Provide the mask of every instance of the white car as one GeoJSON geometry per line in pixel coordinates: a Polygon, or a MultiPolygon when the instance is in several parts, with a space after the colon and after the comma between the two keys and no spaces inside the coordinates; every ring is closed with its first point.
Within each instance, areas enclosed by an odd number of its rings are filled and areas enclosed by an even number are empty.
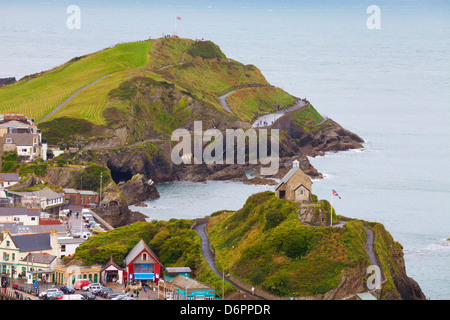
{"type": "Polygon", "coordinates": [[[94,283],[90,284],[87,286],[85,286],[81,289],[84,291],[88,291],[93,292],[93,291],[101,289],[103,287],[98,283],[94,283]]]}
{"type": "Polygon", "coordinates": [[[57,288],[51,288],[49,289],[45,290],[47,291],[40,292],[38,297],[41,299],[45,299],[45,298],[50,296],[53,292],[54,293],[61,291],[57,288]]]}
{"type": "Polygon", "coordinates": [[[60,299],[63,300],[85,300],[87,299],[80,294],[73,294],[71,295],[62,295],[64,296],[60,299]]]}

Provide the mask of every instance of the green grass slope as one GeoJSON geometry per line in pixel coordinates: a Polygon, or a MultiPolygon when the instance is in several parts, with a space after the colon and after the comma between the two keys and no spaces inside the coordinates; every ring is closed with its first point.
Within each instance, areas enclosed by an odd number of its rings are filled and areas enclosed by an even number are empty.
{"type": "MultiPolygon", "coordinates": [[[[128,69],[133,69],[146,66],[149,60],[149,51],[152,43],[148,41],[137,42],[120,44],[112,48],[106,49],[99,52],[81,57],[75,58],[63,65],[54,69],[38,74],[26,77],[11,85],[0,88],[0,112],[22,112],[38,121],[78,90],[85,86],[106,75],[128,69]]],[[[88,120],[92,119],[88,117],[82,117],[88,120]]]]}
{"type": "Polygon", "coordinates": [[[263,192],[249,197],[243,208],[235,212],[228,212],[212,217],[208,225],[208,232],[211,245],[215,253],[217,266],[220,270],[224,269],[241,280],[254,286],[259,287],[265,291],[280,296],[291,296],[294,288],[297,294],[305,296],[310,295],[322,294],[336,287],[340,281],[342,269],[369,263],[367,254],[365,250],[365,233],[363,223],[359,221],[351,221],[346,223],[346,227],[340,228],[311,227],[302,225],[298,218],[298,209],[297,205],[289,201],[277,199],[273,192],[263,192]]]}
{"type": "MultiPolygon", "coordinates": [[[[227,58],[217,45],[209,41],[197,41],[173,37],[121,44],[89,55],[75,58],[63,65],[54,69],[25,77],[16,83],[0,88],[0,112],[22,112],[38,121],[78,90],[104,76],[109,76],[82,91],[47,121],[61,117],[84,119],[96,125],[108,125],[102,112],[112,104],[109,93],[119,87],[121,83],[131,80],[136,77],[147,77],[160,81],[171,83],[198,101],[218,111],[224,111],[217,97],[236,88],[270,86],[259,70],[254,65],[245,65],[227,58]]],[[[259,102],[247,97],[252,109],[258,109],[259,102]]],[[[237,113],[237,119],[246,120],[246,116],[237,113]]],[[[270,98],[276,101],[280,93],[276,93],[270,98]]],[[[266,109],[265,105],[261,103],[261,108],[266,109]]]]}

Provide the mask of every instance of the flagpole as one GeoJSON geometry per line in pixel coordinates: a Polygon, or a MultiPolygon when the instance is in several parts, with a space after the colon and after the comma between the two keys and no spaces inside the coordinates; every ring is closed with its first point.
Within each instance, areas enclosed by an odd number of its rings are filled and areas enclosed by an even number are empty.
{"type": "Polygon", "coordinates": [[[332,227],[332,205],[333,195],[333,191],[331,192],[330,205],[330,227],[332,227]]]}

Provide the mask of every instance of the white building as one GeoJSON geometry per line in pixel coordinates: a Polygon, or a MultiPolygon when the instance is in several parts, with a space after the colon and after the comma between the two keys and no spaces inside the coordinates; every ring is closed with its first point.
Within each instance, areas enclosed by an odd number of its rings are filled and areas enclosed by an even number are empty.
{"type": "Polygon", "coordinates": [[[80,238],[66,237],[59,237],[58,240],[60,247],[59,253],[58,257],[61,258],[65,256],[67,256],[74,255],[77,247],[87,239],[80,238]]]}
{"type": "Polygon", "coordinates": [[[39,221],[41,212],[41,209],[37,208],[13,207],[0,207],[0,222],[21,222],[25,225],[39,225],[39,221]]]}
{"type": "Polygon", "coordinates": [[[59,206],[65,204],[65,200],[64,193],[60,193],[56,192],[49,188],[45,188],[37,191],[29,192],[14,192],[17,194],[22,196],[22,204],[27,204],[33,205],[37,204],[44,210],[50,207],[59,206]]]}
{"type": "Polygon", "coordinates": [[[6,229],[0,244],[0,273],[7,274],[12,278],[19,278],[19,275],[25,276],[29,279],[32,278],[32,273],[41,270],[43,271],[53,269],[56,265],[59,246],[57,242],[57,232],[43,233],[12,235],[6,229]]]}

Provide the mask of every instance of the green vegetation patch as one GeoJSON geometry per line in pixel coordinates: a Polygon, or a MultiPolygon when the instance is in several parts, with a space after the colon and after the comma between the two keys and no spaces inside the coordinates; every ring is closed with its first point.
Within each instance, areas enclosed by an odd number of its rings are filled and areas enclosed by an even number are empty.
{"type": "Polygon", "coordinates": [[[304,127],[312,126],[315,124],[319,123],[324,119],[311,104],[306,106],[298,109],[292,112],[292,116],[298,121],[296,125],[304,127]]]}
{"type": "Polygon", "coordinates": [[[291,106],[297,101],[292,96],[280,88],[268,86],[264,87],[254,87],[241,89],[234,92],[227,97],[227,103],[229,107],[241,120],[251,122],[255,120],[259,116],[277,111],[277,106],[279,106],[280,110],[291,106]]]}
{"type": "Polygon", "coordinates": [[[193,57],[200,57],[204,59],[210,59],[225,60],[226,58],[222,51],[220,49],[217,45],[210,41],[197,41],[191,45],[187,50],[186,53],[192,56],[193,57]]]}
{"type": "Polygon", "coordinates": [[[77,139],[82,138],[86,139],[94,135],[94,124],[84,119],[77,119],[65,117],[57,118],[50,121],[41,123],[38,126],[42,133],[43,138],[46,139],[49,145],[56,145],[60,143],[68,145],[76,146],[77,139]]]}
{"type": "Polygon", "coordinates": [[[19,167],[20,163],[17,152],[15,151],[11,151],[4,154],[3,155],[1,161],[1,172],[6,173],[15,173],[19,167]]]}
{"type": "Polygon", "coordinates": [[[226,212],[212,216],[207,228],[211,245],[215,253],[217,266],[224,269],[245,282],[259,287],[265,291],[280,296],[291,296],[294,289],[298,295],[311,295],[322,294],[336,287],[339,283],[342,271],[346,268],[355,266],[361,263],[368,263],[368,257],[365,251],[365,233],[363,223],[359,221],[350,221],[342,228],[311,227],[302,224],[298,218],[299,208],[295,203],[285,200],[278,199],[273,192],[262,192],[249,197],[243,208],[235,212],[226,212]]]}

